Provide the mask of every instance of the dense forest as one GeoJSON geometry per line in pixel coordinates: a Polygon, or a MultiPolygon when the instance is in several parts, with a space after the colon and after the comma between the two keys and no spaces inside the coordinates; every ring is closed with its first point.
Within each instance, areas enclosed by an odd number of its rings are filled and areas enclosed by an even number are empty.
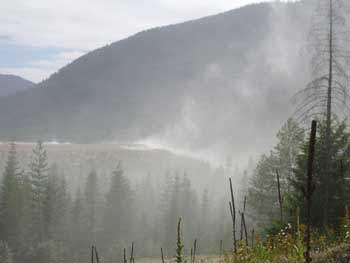
{"type": "MultiPolygon", "coordinates": [[[[283,262],[288,263],[314,262],[323,263],[344,263],[350,261],[350,140],[348,96],[350,52],[348,45],[350,37],[344,0],[340,0],[306,1],[316,5],[311,27],[308,48],[310,59],[310,79],[293,98],[295,102],[295,112],[285,122],[276,134],[276,145],[256,161],[250,161],[242,172],[232,167],[232,158],[228,157],[225,167],[217,167],[212,173],[210,165],[200,165],[208,170],[192,174],[179,167],[164,172],[161,177],[145,170],[137,180],[132,179],[130,171],[116,155],[97,169],[80,168],[79,182],[72,183],[73,174],[63,174],[64,168],[56,156],[50,159],[45,144],[40,141],[33,147],[28,165],[20,159],[19,144],[14,141],[10,143],[1,177],[0,200],[0,263],[51,263],[116,262],[133,263],[139,260],[186,263],[211,261],[229,263],[283,262]]],[[[155,166],[163,166],[164,159],[153,160],[155,166]]],[[[88,158],[92,162],[97,160],[96,156],[88,158]]]]}
{"type": "Polygon", "coordinates": [[[28,167],[20,167],[17,157],[15,142],[11,144],[4,170],[1,191],[0,215],[2,244],[2,252],[13,257],[13,262],[87,262],[90,256],[89,247],[93,244],[97,245],[104,262],[114,262],[122,258],[123,249],[131,247],[133,241],[135,245],[135,256],[150,257],[159,256],[161,246],[165,256],[172,256],[175,248],[174,238],[177,220],[181,215],[184,225],[184,236],[187,246],[196,238],[199,244],[198,251],[204,254],[219,253],[220,239],[228,249],[230,245],[230,225],[226,215],[225,195],[211,196],[206,189],[198,193],[191,184],[190,175],[169,171],[158,184],[152,174],[147,174],[135,185],[131,185],[130,181],[121,161],[116,160],[114,169],[108,177],[108,187],[103,186],[100,180],[107,180],[93,170],[85,176],[85,184],[72,191],[55,162],[50,165],[44,145],[40,141],[33,149],[28,167]],[[210,234],[206,229],[211,229],[210,234]]]}

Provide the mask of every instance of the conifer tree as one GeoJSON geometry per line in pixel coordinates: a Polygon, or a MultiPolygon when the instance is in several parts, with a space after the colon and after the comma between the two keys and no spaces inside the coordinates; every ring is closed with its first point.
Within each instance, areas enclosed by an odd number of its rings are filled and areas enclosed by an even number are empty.
{"type": "Polygon", "coordinates": [[[176,263],[182,263],[183,261],[183,250],[184,246],[182,242],[181,231],[181,218],[178,219],[177,228],[177,237],[176,248],[176,252],[175,259],[176,263]]]}
{"type": "Polygon", "coordinates": [[[3,177],[3,181],[0,190],[0,235],[2,240],[7,242],[11,246],[16,247],[20,238],[21,233],[20,230],[22,229],[23,203],[21,192],[21,174],[19,166],[17,159],[16,154],[15,144],[11,142],[10,147],[3,177]]]}
{"type": "Polygon", "coordinates": [[[345,0],[317,0],[318,4],[313,23],[310,35],[311,42],[310,49],[313,79],[307,84],[306,88],[297,94],[300,98],[297,112],[305,121],[316,116],[321,117],[325,120],[326,127],[325,134],[325,140],[322,146],[322,162],[323,168],[320,175],[328,182],[323,189],[326,197],[322,208],[323,214],[323,224],[326,228],[328,224],[328,210],[332,208],[330,201],[333,197],[327,184],[331,182],[331,157],[330,153],[332,149],[334,141],[332,137],[331,130],[335,117],[346,109],[349,111],[348,102],[349,92],[348,85],[350,77],[348,73],[348,67],[350,59],[350,49],[348,48],[349,32],[346,22],[346,15],[344,11],[345,0]]]}
{"type": "MultiPolygon", "coordinates": [[[[327,128],[326,120],[318,123],[318,131],[315,150],[314,173],[314,180],[316,187],[313,197],[313,205],[311,211],[311,226],[319,228],[324,228],[323,208],[327,198],[332,205],[327,210],[328,222],[334,226],[340,226],[344,213],[344,208],[350,200],[349,189],[350,191],[350,185],[349,181],[350,175],[348,170],[341,172],[341,162],[348,168],[350,164],[350,147],[349,143],[350,137],[350,133],[345,122],[341,122],[337,124],[333,124],[331,128],[331,135],[333,139],[333,144],[330,153],[331,158],[329,174],[333,180],[328,180],[328,178],[321,176],[324,168],[323,163],[323,146],[326,140],[327,128]]],[[[292,182],[294,189],[291,196],[291,208],[300,207],[301,211],[304,211],[304,197],[300,191],[301,187],[306,179],[306,165],[308,146],[308,142],[303,145],[302,151],[298,156],[298,160],[294,175],[292,182]]],[[[305,214],[301,214],[302,219],[305,219],[305,214]]]]}
{"type": "Polygon", "coordinates": [[[47,188],[45,196],[44,210],[45,230],[45,238],[57,240],[60,239],[61,241],[64,236],[65,229],[65,225],[67,222],[67,210],[69,205],[65,179],[63,176],[58,174],[57,164],[54,164],[50,169],[47,188]]]}
{"type": "Polygon", "coordinates": [[[87,248],[91,242],[85,238],[86,226],[85,219],[85,209],[83,197],[79,188],[75,194],[75,198],[72,206],[71,213],[71,250],[76,262],[81,262],[82,260],[87,258],[88,254],[87,248]]]}
{"type": "Polygon", "coordinates": [[[112,244],[115,240],[121,241],[127,239],[132,232],[134,227],[133,222],[134,222],[133,199],[132,192],[130,188],[129,183],[127,179],[123,174],[123,170],[120,162],[114,171],[113,171],[109,190],[106,196],[106,202],[104,219],[103,228],[103,233],[106,244],[112,244]]]}
{"type": "Polygon", "coordinates": [[[45,202],[47,197],[48,177],[48,160],[46,150],[45,150],[41,141],[39,141],[33,150],[29,167],[29,178],[31,185],[32,192],[31,209],[31,234],[34,244],[44,241],[45,237],[45,202]]]}
{"type": "Polygon", "coordinates": [[[92,241],[91,242],[95,243],[96,221],[97,197],[98,192],[97,187],[97,174],[95,170],[92,170],[89,174],[87,178],[85,189],[86,215],[87,213],[87,231],[89,236],[88,239],[92,241]]]}

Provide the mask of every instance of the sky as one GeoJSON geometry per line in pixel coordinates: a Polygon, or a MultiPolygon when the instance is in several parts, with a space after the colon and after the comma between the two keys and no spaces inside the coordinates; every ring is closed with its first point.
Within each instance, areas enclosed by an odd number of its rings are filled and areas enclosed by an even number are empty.
{"type": "Polygon", "coordinates": [[[140,31],[153,27],[177,23],[223,12],[249,4],[264,1],[254,0],[115,0],[16,0],[2,0],[0,11],[0,73],[17,75],[35,82],[39,82],[80,56],[90,51],[127,37],[140,31]]]}

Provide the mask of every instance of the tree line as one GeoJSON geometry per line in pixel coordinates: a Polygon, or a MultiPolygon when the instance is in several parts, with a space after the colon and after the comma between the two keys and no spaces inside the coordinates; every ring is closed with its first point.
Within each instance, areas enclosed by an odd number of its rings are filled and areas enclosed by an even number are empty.
{"type": "Polygon", "coordinates": [[[135,243],[135,256],[159,256],[161,246],[165,256],[172,256],[175,248],[176,227],[178,218],[182,217],[184,224],[185,253],[190,253],[189,249],[194,239],[198,239],[202,253],[218,252],[220,240],[230,239],[225,233],[229,226],[225,220],[225,208],[214,204],[207,189],[198,195],[187,174],[167,173],[159,186],[156,184],[151,174],[147,174],[142,181],[132,187],[120,161],[116,161],[116,167],[110,176],[109,187],[106,192],[102,192],[99,182],[100,176],[93,170],[87,175],[86,180],[74,193],[69,190],[69,183],[56,164],[49,165],[47,153],[42,143],[38,142],[31,153],[31,161],[25,171],[18,163],[15,143],[11,143],[7,158],[0,190],[0,255],[6,263],[13,262],[36,262],[85,262],[89,261],[91,245],[96,245],[104,262],[115,262],[123,258],[123,249],[130,249],[131,243],[135,243]]]}

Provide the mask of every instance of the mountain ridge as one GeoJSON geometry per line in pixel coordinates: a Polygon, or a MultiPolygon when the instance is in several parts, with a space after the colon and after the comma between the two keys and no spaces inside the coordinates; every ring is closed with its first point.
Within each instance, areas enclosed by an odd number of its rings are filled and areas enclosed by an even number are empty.
{"type": "Polygon", "coordinates": [[[249,152],[269,148],[273,140],[272,136],[290,114],[290,97],[305,81],[307,74],[298,72],[304,63],[295,59],[300,49],[305,30],[299,30],[306,19],[304,3],[256,4],[188,22],[146,30],[122,40],[88,53],[66,66],[32,89],[0,101],[0,121],[5,124],[0,130],[0,139],[32,141],[37,139],[79,142],[95,142],[104,141],[133,142],[143,140],[162,142],[184,149],[224,152],[249,152]],[[281,49],[279,42],[292,43],[281,49]],[[12,108],[14,104],[24,105],[19,109],[12,108]],[[292,76],[297,71],[297,77],[292,76]]]}
{"type": "Polygon", "coordinates": [[[13,95],[17,93],[25,90],[35,85],[35,83],[18,76],[10,74],[0,74],[0,97],[5,96],[13,95]]]}

